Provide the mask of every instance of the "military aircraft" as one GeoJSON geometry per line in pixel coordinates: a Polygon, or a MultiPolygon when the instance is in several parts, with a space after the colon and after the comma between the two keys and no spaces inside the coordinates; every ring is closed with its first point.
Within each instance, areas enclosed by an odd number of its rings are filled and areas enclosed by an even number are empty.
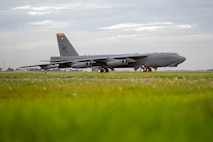
{"type": "Polygon", "coordinates": [[[80,56],[74,48],[67,38],[64,33],[59,33],[55,35],[57,36],[57,37],[60,56],[54,57],[50,57],[49,63],[20,67],[23,68],[39,66],[43,69],[46,70],[54,68],[92,68],[92,70],[96,70],[99,72],[109,72],[109,69],[114,70],[114,68],[134,68],[135,71],[139,69],[139,68],[144,72],[151,72],[153,67],[156,71],[158,67],[177,67],[178,65],[186,60],[186,58],[177,54],[178,53],[153,53],[141,54],[137,53],[133,54],[128,54],[106,55],[98,55],[80,56]]]}

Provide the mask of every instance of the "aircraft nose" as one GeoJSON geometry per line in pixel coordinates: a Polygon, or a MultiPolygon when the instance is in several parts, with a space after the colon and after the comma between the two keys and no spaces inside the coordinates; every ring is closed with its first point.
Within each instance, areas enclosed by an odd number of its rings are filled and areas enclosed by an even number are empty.
{"type": "Polygon", "coordinates": [[[179,60],[179,63],[181,63],[185,61],[187,59],[185,57],[181,56],[180,56],[178,60],[179,60]]]}

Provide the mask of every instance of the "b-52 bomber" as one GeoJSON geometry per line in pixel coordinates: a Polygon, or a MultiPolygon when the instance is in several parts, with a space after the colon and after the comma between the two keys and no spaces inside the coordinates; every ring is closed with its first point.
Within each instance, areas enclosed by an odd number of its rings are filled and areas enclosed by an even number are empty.
{"type": "Polygon", "coordinates": [[[186,58],[177,54],[178,53],[156,53],[138,54],[140,53],[130,54],[102,55],[98,55],[80,56],[74,48],[67,38],[64,33],[59,33],[55,35],[57,36],[57,37],[60,56],[54,57],[50,57],[49,63],[20,67],[22,68],[35,67],[40,65],[41,69],[47,70],[55,68],[92,68],[93,70],[97,70],[99,72],[109,72],[109,69],[113,70],[116,68],[134,68],[135,71],[139,69],[139,68],[144,72],[151,72],[153,67],[156,71],[158,67],[177,67],[178,65],[186,60],[186,58]]]}

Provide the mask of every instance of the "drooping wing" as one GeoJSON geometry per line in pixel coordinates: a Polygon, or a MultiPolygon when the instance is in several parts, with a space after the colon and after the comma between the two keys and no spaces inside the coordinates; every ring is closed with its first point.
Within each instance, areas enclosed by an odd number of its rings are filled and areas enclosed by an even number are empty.
{"type": "Polygon", "coordinates": [[[36,67],[40,67],[42,69],[46,70],[54,68],[58,68],[58,64],[54,63],[50,63],[46,64],[40,64],[36,65],[24,66],[18,68],[27,68],[36,67]]]}
{"type": "MultiPolygon", "coordinates": [[[[72,66],[72,64],[79,64],[79,67],[83,63],[90,63],[91,66],[101,66],[108,67],[106,63],[112,60],[119,60],[126,59],[131,60],[135,62],[136,62],[136,60],[140,58],[144,58],[148,56],[148,54],[121,54],[119,55],[110,55],[92,56],[82,56],[82,58],[74,59],[70,60],[69,58],[67,59],[63,59],[51,60],[51,62],[47,64],[42,64],[19,67],[22,68],[26,68],[39,66],[40,67],[43,69],[59,68],[73,67],[72,66]]],[[[134,66],[134,69],[138,69],[139,66],[134,66]]],[[[85,67],[87,67],[86,65],[85,67]]]]}
{"type": "Polygon", "coordinates": [[[150,54],[123,54],[119,55],[110,55],[92,56],[85,56],[79,59],[73,60],[62,61],[64,62],[59,65],[65,67],[68,65],[75,66],[76,68],[79,67],[83,67],[81,68],[88,67],[97,66],[109,68],[114,69],[112,68],[121,67],[132,67],[136,70],[142,65],[139,63],[137,63],[137,59],[139,59],[147,57],[150,54]]]}
{"type": "Polygon", "coordinates": [[[58,58],[60,59],[45,60],[45,61],[49,61],[53,64],[63,64],[67,63],[80,62],[95,61],[93,62],[106,62],[107,59],[127,59],[127,58],[131,59],[135,59],[135,60],[139,58],[143,58],[148,56],[150,54],[139,54],[135,53],[137,54],[128,54],[112,55],[99,55],[95,56],[97,55],[91,56],[80,56],[83,58],[73,59],[74,58],[70,59],[68,58],[62,59],[58,58]]]}
{"type": "MultiPolygon", "coordinates": [[[[123,54],[119,55],[106,55],[95,57],[87,56],[89,57],[85,56],[88,58],[79,59],[75,60],[72,60],[72,62],[80,62],[89,61],[93,61],[100,62],[98,61],[103,62],[107,62],[108,59],[126,59],[130,58],[128,59],[133,59],[135,60],[139,58],[143,58],[148,56],[150,54],[123,54]]],[[[71,61],[68,60],[63,62],[66,63],[67,61],[67,63],[71,61]]]]}

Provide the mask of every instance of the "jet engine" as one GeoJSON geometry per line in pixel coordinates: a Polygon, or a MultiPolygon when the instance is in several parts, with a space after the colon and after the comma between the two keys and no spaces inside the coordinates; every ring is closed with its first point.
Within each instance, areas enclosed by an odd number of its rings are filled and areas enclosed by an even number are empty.
{"type": "Polygon", "coordinates": [[[43,65],[39,66],[42,67],[40,68],[46,70],[56,68],[58,68],[58,64],[53,65],[55,64],[50,64],[48,65],[43,65]]]}
{"type": "Polygon", "coordinates": [[[91,66],[91,62],[77,62],[70,65],[72,66],[70,67],[75,68],[86,68],[91,66]]]}
{"type": "Polygon", "coordinates": [[[116,60],[108,61],[106,64],[111,67],[115,67],[119,66],[128,65],[128,61],[125,59],[121,59],[123,60],[116,60]]]}

